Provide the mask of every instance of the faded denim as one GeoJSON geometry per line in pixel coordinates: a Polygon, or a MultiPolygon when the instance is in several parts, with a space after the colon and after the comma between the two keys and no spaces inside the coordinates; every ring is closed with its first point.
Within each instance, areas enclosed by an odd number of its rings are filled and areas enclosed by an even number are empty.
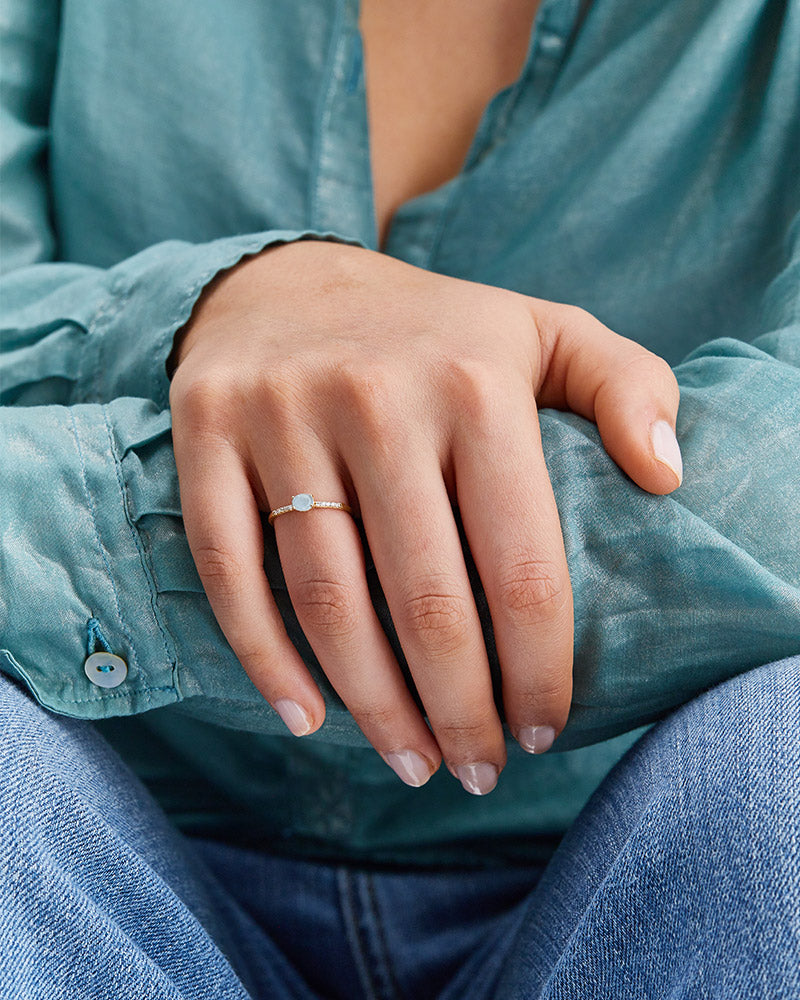
{"type": "Polygon", "coordinates": [[[131,996],[151,1000],[403,1000],[641,1000],[645,998],[791,1000],[800,993],[800,785],[800,657],[745,672],[682,707],[644,735],[595,793],[547,867],[437,872],[376,870],[290,860],[178,834],[143,786],[88,723],[47,713],[6,677],[0,677],[0,861],[4,890],[0,911],[0,995],[18,1000],[109,1000],[131,996]]]}

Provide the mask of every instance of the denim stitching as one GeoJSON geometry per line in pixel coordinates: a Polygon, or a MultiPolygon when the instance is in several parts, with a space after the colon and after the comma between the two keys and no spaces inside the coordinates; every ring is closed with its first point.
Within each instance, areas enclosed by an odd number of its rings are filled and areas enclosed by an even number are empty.
{"type": "Polygon", "coordinates": [[[365,872],[363,877],[367,896],[376,932],[376,937],[386,975],[392,996],[387,1000],[403,1000],[404,994],[400,986],[396,968],[392,958],[378,904],[373,875],[369,872],[365,872]]]}
{"type": "Polygon", "coordinates": [[[354,876],[348,869],[341,867],[336,872],[337,887],[344,919],[346,939],[360,976],[363,995],[369,1000],[381,1000],[367,958],[367,951],[359,924],[359,911],[357,895],[355,891],[354,876]]]}

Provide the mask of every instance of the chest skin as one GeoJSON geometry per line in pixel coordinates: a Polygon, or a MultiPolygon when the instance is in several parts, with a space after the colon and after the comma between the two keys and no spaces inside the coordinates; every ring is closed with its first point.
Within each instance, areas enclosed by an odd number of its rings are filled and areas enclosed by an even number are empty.
{"type": "Polygon", "coordinates": [[[364,43],[372,176],[379,245],[383,247],[394,213],[401,204],[446,182],[460,172],[486,105],[496,93],[515,82],[522,69],[539,0],[362,0],[359,25],[364,43]]]}

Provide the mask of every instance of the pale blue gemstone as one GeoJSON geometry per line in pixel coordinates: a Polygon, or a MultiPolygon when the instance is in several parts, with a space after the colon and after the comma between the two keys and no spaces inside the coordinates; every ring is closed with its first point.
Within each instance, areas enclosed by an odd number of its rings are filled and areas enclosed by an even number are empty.
{"type": "Polygon", "coordinates": [[[311,509],[314,503],[313,496],[307,493],[302,493],[292,497],[292,508],[297,511],[307,511],[311,509]]]}

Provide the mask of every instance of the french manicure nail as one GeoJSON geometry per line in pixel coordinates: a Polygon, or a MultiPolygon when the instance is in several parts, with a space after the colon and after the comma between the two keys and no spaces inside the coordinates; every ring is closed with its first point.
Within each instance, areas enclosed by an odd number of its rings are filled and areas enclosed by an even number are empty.
{"type": "Polygon", "coordinates": [[[497,783],[499,772],[496,766],[487,762],[460,765],[456,769],[457,776],[465,790],[474,795],[484,795],[490,792],[497,783]]]}
{"type": "Polygon", "coordinates": [[[433,767],[423,756],[412,750],[404,750],[395,752],[387,753],[381,755],[385,761],[394,771],[403,782],[413,787],[420,787],[428,781],[433,772],[433,767]]]}
{"type": "Polygon", "coordinates": [[[518,733],[518,741],[524,750],[533,754],[540,754],[549,750],[553,743],[555,738],[555,731],[553,727],[545,725],[537,726],[525,726],[521,727],[518,733]]]}
{"type": "Polygon", "coordinates": [[[651,439],[654,455],[657,460],[668,467],[677,476],[679,486],[683,482],[683,467],[681,451],[676,437],[670,425],[665,420],[658,420],[651,427],[651,439]]]}
{"type": "Polygon", "coordinates": [[[289,730],[296,736],[302,736],[308,734],[312,727],[312,719],[299,703],[289,698],[280,698],[274,703],[274,707],[289,730]]]}

